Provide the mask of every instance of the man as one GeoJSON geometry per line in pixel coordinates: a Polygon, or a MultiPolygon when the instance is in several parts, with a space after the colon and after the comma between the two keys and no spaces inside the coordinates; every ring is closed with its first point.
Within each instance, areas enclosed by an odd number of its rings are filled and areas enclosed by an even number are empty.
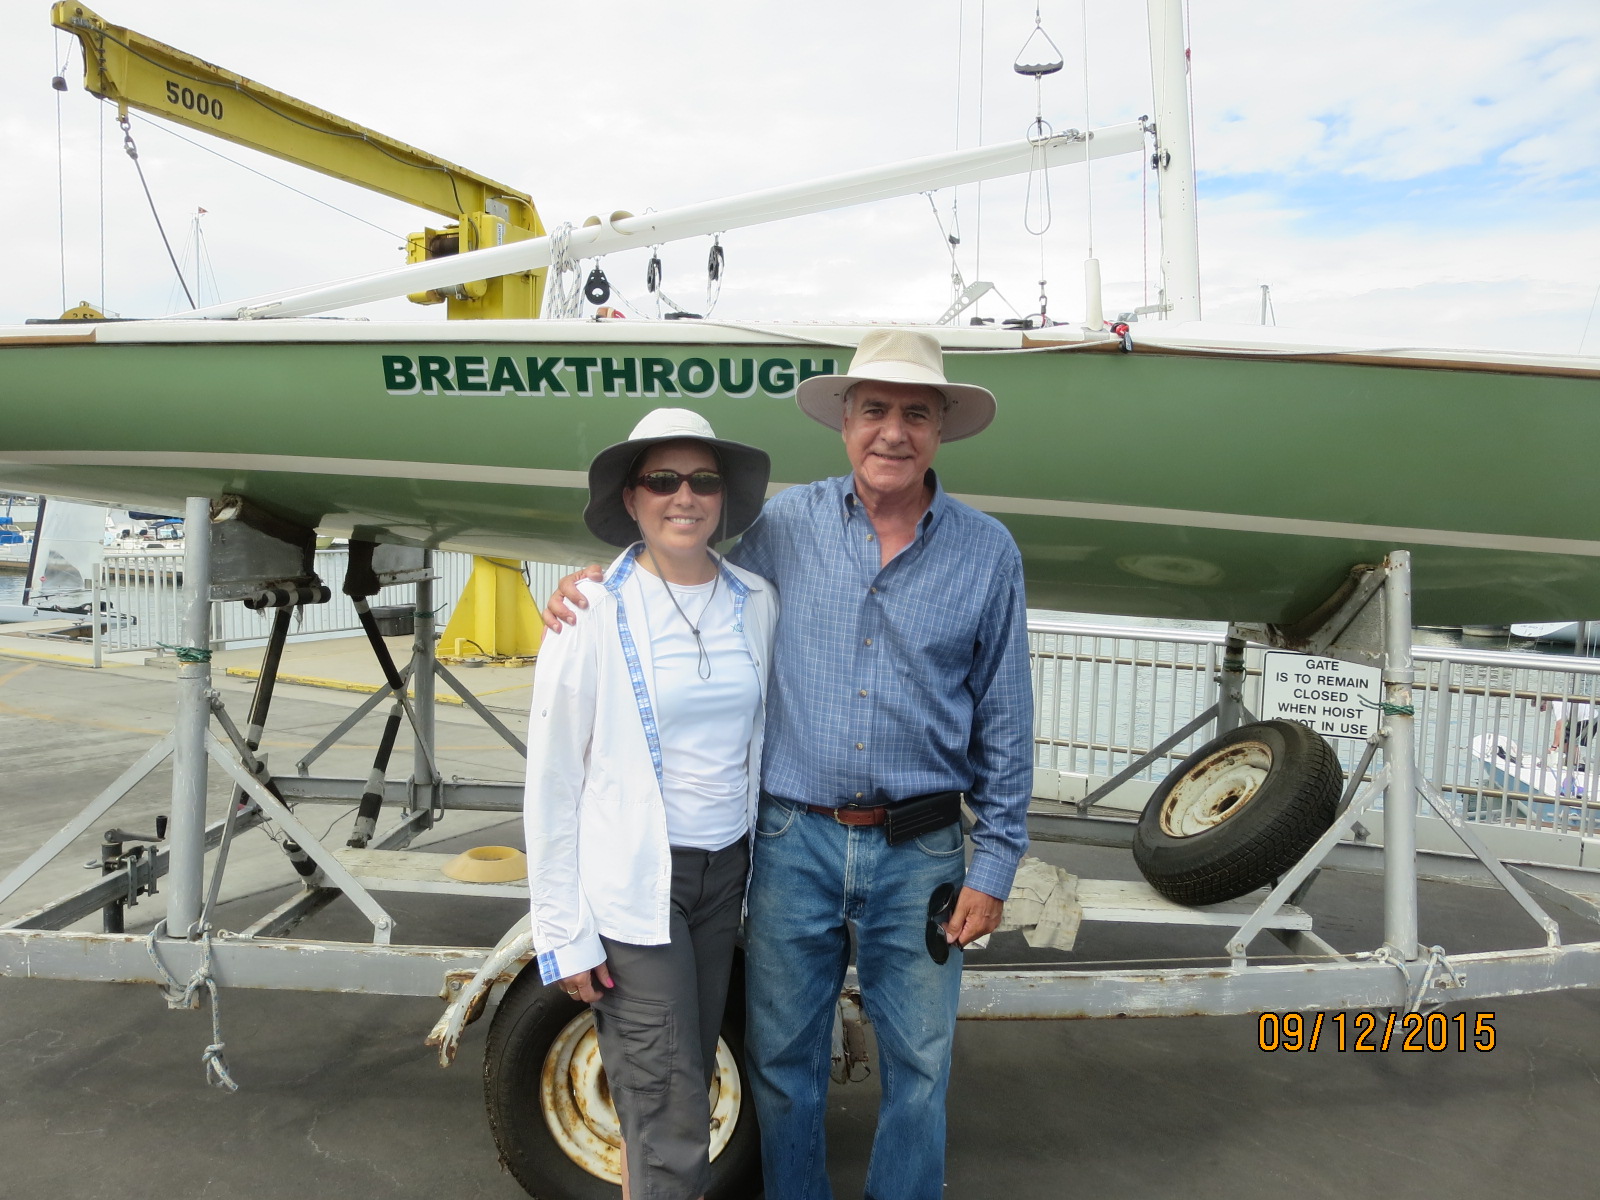
{"type": "Polygon", "coordinates": [[[865,1193],[874,1200],[936,1200],[943,1192],[946,1089],[960,984],[961,948],[996,928],[1026,841],[1025,817],[1032,773],[1032,702],[1021,557],[1003,525],[945,494],[930,466],[941,443],[977,434],[993,420],[995,399],[986,389],[946,381],[938,341],[926,333],[885,328],[863,338],[847,375],[807,378],[796,392],[801,411],[842,434],[852,473],[788,490],[773,498],[729,558],[776,583],[780,600],[748,910],[746,965],[749,1080],[761,1125],[768,1200],[827,1200],[824,1129],[834,1011],[855,930],[858,978],[880,1051],[882,1098],[865,1193]],[[960,801],[974,814],[972,865],[963,867],[960,801]]]}

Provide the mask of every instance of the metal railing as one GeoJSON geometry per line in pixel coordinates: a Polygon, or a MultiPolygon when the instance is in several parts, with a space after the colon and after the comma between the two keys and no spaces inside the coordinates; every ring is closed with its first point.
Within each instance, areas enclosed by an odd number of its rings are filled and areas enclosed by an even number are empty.
{"type": "MultiPolygon", "coordinates": [[[[1589,722],[1600,715],[1600,659],[1417,646],[1414,652],[1419,676],[1415,689],[1420,769],[1474,821],[1589,833],[1600,832],[1600,799],[1585,784],[1600,771],[1600,730],[1588,737],[1589,722]],[[1588,707],[1577,737],[1568,732],[1557,747],[1557,714],[1550,701],[1588,707]]],[[[1096,624],[1036,617],[1028,624],[1035,699],[1035,767],[1101,778],[1112,776],[1214,703],[1224,638],[1219,631],[1096,624]]],[[[110,616],[102,636],[104,651],[154,650],[180,641],[182,559],[112,554],[101,565],[97,583],[110,616]]],[[[330,603],[305,607],[291,638],[303,640],[359,630],[353,605],[341,592],[348,551],[338,548],[316,552],[316,571],[335,594],[330,603]]],[[[270,618],[235,604],[213,605],[213,648],[264,640],[270,618]]],[[[438,628],[442,629],[471,572],[472,557],[441,551],[435,555],[438,628]]],[[[1156,781],[1213,735],[1205,726],[1136,777],[1156,781]]],[[[531,562],[524,566],[536,602],[552,594],[567,565],[531,562]]],[[[1247,650],[1246,707],[1259,711],[1262,650],[1247,650]]],[[[1345,771],[1354,769],[1364,743],[1348,739],[1332,740],[1345,771]]],[[[409,584],[382,590],[373,606],[411,602],[409,584]]]]}
{"type": "MultiPolygon", "coordinates": [[[[1414,691],[1421,772],[1455,800],[1462,814],[1473,821],[1592,834],[1600,831],[1600,800],[1586,784],[1600,769],[1600,731],[1589,737],[1591,724],[1600,714],[1600,659],[1419,646],[1414,649],[1418,678],[1414,691]],[[1558,710],[1551,702],[1568,706],[1574,719],[1558,733],[1558,710]]],[[[1215,702],[1224,636],[1221,632],[1097,624],[1035,618],[1029,627],[1036,705],[1035,766],[1104,779],[1117,773],[1215,702]]],[[[1154,782],[1214,735],[1208,725],[1135,777],[1154,782]]],[[[1247,649],[1246,708],[1259,711],[1262,650],[1247,649]]],[[[1346,772],[1355,768],[1364,743],[1353,739],[1331,739],[1346,772]]]]}
{"type": "MultiPolygon", "coordinates": [[[[159,649],[164,645],[178,645],[183,606],[181,557],[130,554],[106,556],[97,574],[98,596],[108,615],[102,634],[102,650],[107,653],[159,649]]],[[[352,602],[341,593],[349,554],[345,548],[332,548],[315,552],[315,571],[334,594],[327,604],[302,606],[297,615],[290,641],[325,637],[361,629],[352,602]]],[[[219,649],[266,640],[272,614],[230,603],[212,605],[212,649],[219,649]]],[[[471,554],[438,551],[434,556],[436,610],[435,619],[442,630],[473,570],[471,554]]],[[[533,596],[541,600],[554,591],[556,578],[573,568],[558,564],[524,563],[533,596]]],[[[373,607],[410,604],[414,598],[412,584],[384,588],[370,600],[373,607]]]]}

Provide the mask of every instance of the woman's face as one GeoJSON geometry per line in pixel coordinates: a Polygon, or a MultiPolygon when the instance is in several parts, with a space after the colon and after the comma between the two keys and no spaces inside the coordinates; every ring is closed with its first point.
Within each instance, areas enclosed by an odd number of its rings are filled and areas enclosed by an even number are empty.
{"type": "MultiPolygon", "coordinates": [[[[672,495],[661,496],[643,487],[626,486],[622,494],[626,511],[637,521],[645,543],[656,553],[679,554],[704,549],[714,537],[722,514],[723,494],[696,495],[685,479],[672,495]]],[[[717,459],[709,446],[693,440],[681,440],[652,446],[634,469],[634,478],[659,470],[671,470],[685,476],[697,471],[718,471],[717,459]]]]}

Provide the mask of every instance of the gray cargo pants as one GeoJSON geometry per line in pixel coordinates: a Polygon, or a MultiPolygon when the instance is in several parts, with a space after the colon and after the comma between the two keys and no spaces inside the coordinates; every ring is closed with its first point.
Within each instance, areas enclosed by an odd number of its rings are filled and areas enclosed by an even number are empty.
{"type": "Polygon", "coordinates": [[[593,1005],[602,1059],[626,1144],[631,1195],[640,1200],[692,1200],[704,1194],[709,1181],[708,1147],[710,1110],[708,1099],[750,858],[746,839],[716,852],[672,847],[670,943],[644,947],[602,938],[614,987],[593,1005]]]}

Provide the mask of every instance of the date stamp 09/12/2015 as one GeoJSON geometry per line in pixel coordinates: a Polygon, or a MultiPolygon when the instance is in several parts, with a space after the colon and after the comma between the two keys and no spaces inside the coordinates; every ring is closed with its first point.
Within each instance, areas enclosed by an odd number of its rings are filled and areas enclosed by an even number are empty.
{"type": "Polygon", "coordinates": [[[1258,1017],[1258,1049],[1264,1052],[1332,1049],[1341,1052],[1376,1052],[1397,1049],[1403,1052],[1490,1052],[1497,1044],[1494,1012],[1448,1014],[1440,1011],[1426,1013],[1320,1012],[1312,1014],[1268,1011],[1258,1017]]]}

